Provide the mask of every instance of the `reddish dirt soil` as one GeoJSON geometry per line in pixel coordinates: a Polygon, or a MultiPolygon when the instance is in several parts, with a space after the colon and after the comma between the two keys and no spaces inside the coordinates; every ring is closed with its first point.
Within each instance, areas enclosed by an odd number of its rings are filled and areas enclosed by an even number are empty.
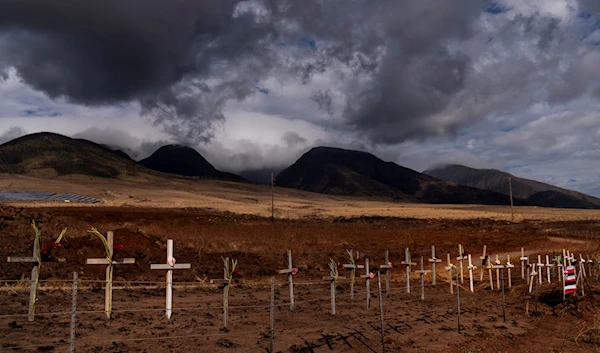
{"type": "Polygon", "coordinates": [[[75,270],[81,279],[77,301],[76,352],[265,352],[269,345],[269,291],[268,278],[287,266],[286,249],[292,248],[295,266],[301,270],[294,278],[297,308],[290,312],[286,276],[276,276],[274,352],[382,352],[376,279],[371,281],[371,309],[366,308],[365,279],[356,279],[354,300],[350,298],[348,281],[340,280],[337,286],[337,315],[330,315],[329,283],[321,278],[328,274],[327,265],[330,256],[340,262],[348,262],[344,249],[353,248],[370,258],[372,267],[383,264],[383,251],[389,248],[391,261],[399,266],[406,246],[420,256],[428,256],[433,244],[444,261],[438,269],[438,286],[432,286],[430,274],[426,276],[425,301],[420,300],[418,277],[411,277],[412,293],[406,294],[403,268],[392,270],[391,295],[383,300],[386,352],[587,352],[600,350],[599,284],[593,271],[585,297],[573,296],[563,303],[559,284],[540,284],[531,296],[517,266],[513,272],[513,288],[506,291],[506,322],[503,318],[500,291],[489,289],[489,283],[476,281],[475,293],[468,292],[468,279],[461,287],[461,333],[458,332],[456,297],[450,294],[444,266],[447,252],[457,257],[457,244],[462,243],[480,265],[479,255],[484,244],[495,254],[518,253],[523,246],[529,254],[547,254],[566,246],[584,254],[598,254],[598,222],[502,222],[483,219],[467,220],[423,220],[374,217],[272,221],[264,218],[193,209],[83,208],[22,208],[3,207],[0,212],[0,258],[30,255],[33,238],[30,221],[34,219],[42,230],[42,245],[55,238],[65,226],[69,228],[64,246],[53,255],[67,258],[67,263],[44,263],[41,267],[42,286],[38,296],[36,322],[27,322],[28,292],[30,265],[9,263],[2,266],[0,294],[0,350],[27,352],[68,350],[71,300],[70,278],[75,270]],[[103,313],[103,290],[104,266],[85,265],[85,258],[104,256],[101,241],[86,232],[93,226],[103,232],[115,230],[115,243],[125,247],[116,257],[136,257],[136,264],[118,266],[115,271],[114,314],[109,321],[103,313]],[[164,315],[164,285],[164,271],[150,270],[150,263],[164,263],[166,238],[174,239],[178,263],[190,262],[193,269],[175,271],[174,282],[189,282],[174,289],[173,317],[168,321],[164,315]],[[223,276],[221,257],[237,258],[242,275],[231,288],[228,330],[222,330],[222,290],[207,280],[223,276]]]}

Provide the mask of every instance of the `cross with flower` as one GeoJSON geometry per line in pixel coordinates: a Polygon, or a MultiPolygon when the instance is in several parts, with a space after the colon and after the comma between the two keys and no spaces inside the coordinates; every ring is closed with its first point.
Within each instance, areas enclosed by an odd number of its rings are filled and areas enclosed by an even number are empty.
{"type": "Polygon", "coordinates": [[[291,250],[288,250],[287,254],[288,260],[288,268],[279,271],[279,274],[288,274],[289,287],[290,299],[290,310],[294,310],[294,302],[293,281],[293,276],[297,274],[298,272],[298,268],[293,268],[292,255],[291,250]]]}
{"type": "Polygon", "coordinates": [[[32,263],[33,265],[31,276],[30,299],[28,314],[28,321],[34,321],[35,307],[38,286],[39,284],[39,275],[42,262],[66,262],[66,259],[62,258],[55,258],[49,257],[56,248],[62,247],[61,242],[68,228],[64,228],[57,239],[49,243],[40,250],[40,246],[41,230],[38,229],[34,221],[32,221],[32,226],[35,235],[34,240],[33,252],[31,257],[8,257],[6,262],[17,263],[32,263]]]}
{"type": "Polygon", "coordinates": [[[366,280],[366,293],[367,309],[371,308],[370,307],[370,293],[371,295],[370,288],[370,279],[374,279],[374,273],[370,271],[369,262],[369,258],[365,258],[365,266],[364,264],[365,271],[365,275],[360,276],[366,280]]]}
{"type": "Polygon", "coordinates": [[[174,269],[190,269],[192,264],[184,263],[176,264],[176,260],[173,254],[173,240],[168,238],[167,243],[167,264],[151,264],[150,267],[151,269],[160,270],[167,270],[166,279],[166,310],[165,312],[168,319],[170,319],[172,314],[172,278],[174,269]]]}
{"type": "Polygon", "coordinates": [[[389,251],[385,249],[385,253],[384,257],[386,265],[380,265],[380,270],[385,270],[386,284],[386,296],[389,297],[390,289],[390,270],[393,269],[393,265],[391,261],[390,263],[389,256],[389,251]]]}
{"type": "Polygon", "coordinates": [[[113,266],[119,264],[135,264],[135,258],[127,258],[113,259],[113,258],[117,251],[123,250],[123,244],[118,244],[113,246],[114,233],[111,231],[108,232],[106,237],[95,228],[91,228],[88,232],[97,236],[102,242],[105,248],[106,256],[105,258],[90,258],[86,259],[86,264],[107,265],[106,272],[105,299],[105,312],[108,318],[110,319],[112,311],[112,288],[113,266]]]}

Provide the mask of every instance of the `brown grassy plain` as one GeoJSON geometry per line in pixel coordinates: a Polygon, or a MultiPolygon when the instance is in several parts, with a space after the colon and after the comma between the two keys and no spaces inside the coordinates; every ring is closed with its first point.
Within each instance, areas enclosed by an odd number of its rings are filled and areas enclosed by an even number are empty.
{"type": "Polygon", "coordinates": [[[406,246],[418,256],[429,256],[431,244],[436,246],[441,259],[449,252],[455,259],[459,242],[475,257],[477,266],[484,243],[493,254],[513,254],[515,286],[507,294],[506,324],[502,319],[500,292],[477,280],[475,294],[468,293],[466,282],[461,288],[461,334],[457,330],[455,297],[448,293],[447,271],[438,272],[439,285],[432,287],[430,277],[426,277],[426,301],[419,300],[418,276],[412,274],[413,293],[405,294],[404,268],[392,270],[392,296],[383,300],[386,324],[386,352],[596,352],[600,346],[599,282],[594,271],[584,297],[576,296],[560,304],[560,286],[542,284],[532,296],[521,278],[516,255],[523,246],[530,255],[548,254],[566,247],[584,254],[599,254],[600,211],[529,208],[515,207],[515,220],[511,222],[510,207],[404,204],[389,201],[330,196],[275,188],[276,221],[270,221],[270,187],[211,181],[167,180],[149,176],[142,180],[112,180],[79,176],[61,177],[49,180],[1,175],[0,188],[70,192],[101,198],[104,202],[95,205],[24,203],[5,204],[0,212],[0,258],[12,255],[29,255],[32,238],[30,219],[38,220],[46,243],[68,225],[67,241],[55,256],[67,257],[67,264],[44,264],[36,322],[26,321],[29,265],[3,264],[1,274],[4,284],[0,293],[0,351],[30,345],[17,351],[66,351],[70,301],[69,279],[75,270],[83,281],[78,298],[77,351],[94,352],[264,352],[268,344],[268,278],[286,266],[286,249],[292,249],[295,266],[301,269],[295,278],[298,307],[293,313],[287,309],[286,277],[276,276],[275,352],[381,352],[377,298],[372,299],[372,309],[366,309],[364,280],[357,281],[355,300],[350,300],[347,280],[338,282],[338,316],[329,315],[328,283],[320,279],[326,274],[329,256],[339,262],[347,262],[346,249],[355,248],[375,266],[383,264],[383,251],[389,249],[392,263],[399,264],[406,246]],[[104,273],[102,267],[85,265],[85,258],[102,256],[101,243],[86,232],[91,226],[115,232],[115,242],[125,245],[121,256],[136,257],[136,265],[116,269],[115,314],[111,321],[102,316],[102,280],[104,273]],[[149,271],[149,263],[164,263],[164,240],[174,238],[177,262],[192,262],[192,270],[175,272],[176,285],[174,316],[169,322],[164,317],[163,271],[149,271]],[[242,275],[232,289],[229,331],[220,330],[221,291],[208,280],[222,277],[222,256],[238,258],[242,275]],[[326,335],[336,336],[327,345],[326,335]]]}

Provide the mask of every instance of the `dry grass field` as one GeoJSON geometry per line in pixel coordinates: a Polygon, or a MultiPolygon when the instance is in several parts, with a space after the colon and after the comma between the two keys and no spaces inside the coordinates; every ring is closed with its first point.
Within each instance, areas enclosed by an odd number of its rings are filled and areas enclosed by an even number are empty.
{"type": "MultiPolygon", "coordinates": [[[[101,204],[83,206],[90,207],[106,206],[156,208],[193,208],[267,217],[271,216],[271,188],[267,186],[208,180],[193,180],[177,178],[169,179],[143,174],[129,180],[99,178],[80,175],[58,177],[51,179],[42,179],[18,175],[0,174],[0,190],[35,190],[77,193],[103,200],[101,204]]],[[[358,198],[326,195],[275,187],[275,217],[282,219],[353,217],[368,216],[431,219],[465,219],[484,218],[492,220],[511,220],[511,208],[506,206],[466,205],[436,205],[392,202],[379,199],[358,198]]],[[[600,220],[600,210],[582,210],[529,207],[515,207],[514,221],[535,220],[572,221],[577,220],[600,220]]],[[[55,206],[56,204],[37,203],[26,203],[37,206],[55,206]]],[[[61,206],[82,206],[74,204],[61,206]]],[[[11,205],[24,205],[20,202],[11,205]]]]}
{"type": "Polygon", "coordinates": [[[417,258],[430,255],[430,246],[435,244],[440,258],[457,257],[457,245],[462,244],[480,266],[479,256],[485,244],[493,255],[511,255],[515,264],[513,288],[506,293],[506,322],[502,320],[501,294],[485,280],[480,283],[477,276],[474,293],[468,293],[468,282],[461,285],[461,333],[457,331],[456,298],[449,294],[447,272],[438,268],[438,286],[432,287],[430,275],[426,276],[425,301],[420,301],[418,275],[412,274],[413,293],[405,293],[404,267],[392,270],[390,298],[383,299],[387,352],[600,352],[600,285],[596,269],[589,278],[585,297],[575,296],[562,303],[559,283],[539,285],[532,295],[520,275],[518,257],[521,247],[535,257],[568,248],[579,254],[599,254],[600,211],[529,208],[515,207],[515,221],[511,221],[510,207],[404,204],[387,201],[327,196],[286,189],[275,188],[276,220],[269,220],[271,195],[269,187],[222,182],[183,180],[166,181],[149,176],[143,180],[112,180],[79,176],[61,177],[49,180],[3,175],[0,179],[0,189],[52,191],[78,193],[102,199],[103,203],[91,205],[25,202],[0,206],[0,257],[30,254],[33,235],[29,222],[35,218],[43,232],[43,244],[54,238],[64,226],[69,228],[64,246],[54,255],[68,259],[66,264],[43,264],[41,275],[42,284],[35,323],[26,322],[30,265],[8,264],[2,266],[0,300],[0,350],[25,352],[67,351],[70,302],[70,278],[75,270],[82,280],[78,297],[77,352],[265,352],[268,345],[268,278],[276,275],[275,352],[381,352],[378,301],[374,296],[371,309],[365,309],[365,280],[357,280],[355,298],[350,300],[348,281],[338,282],[338,313],[333,318],[329,313],[329,284],[321,278],[328,274],[327,264],[330,257],[339,263],[348,261],[345,249],[354,248],[370,259],[374,268],[384,263],[383,252],[389,250],[392,263],[399,265],[407,246],[417,258]],[[136,258],[136,264],[116,268],[115,313],[110,321],[102,313],[104,267],[84,264],[87,257],[102,257],[102,243],[87,232],[92,226],[103,232],[114,230],[116,243],[125,245],[119,256],[136,258]],[[174,273],[175,286],[174,315],[171,321],[164,318],[164,271],[150,271],[150,263],[164,263],[166,238],[174,239],[177,262],[190,262],[193,269],[174,273]],[[221,330],[221,290],[208,280],[223,277],[222,257],[237,258],[241,275],[232,288],[229,330],[221,330]],[[288,311],[287,278],[276,271],[287,267],[286,250],[291,249],[299,273],[295,276],[298,305],[295,311],[288,311]]]}

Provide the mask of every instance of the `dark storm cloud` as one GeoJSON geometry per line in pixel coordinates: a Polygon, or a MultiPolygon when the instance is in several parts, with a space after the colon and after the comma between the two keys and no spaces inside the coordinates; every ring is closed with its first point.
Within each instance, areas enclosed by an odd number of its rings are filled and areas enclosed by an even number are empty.
{"type": "MultiPolygon", "coordinates": [[[[213,71],[226,70],[229,64],[237,68],[237,58],[261,55],[265,52],[260,46],[261,41],[268,37],[270,32],[269,24],[256,22],[251,10],[234,16],[237,0],[177,0],[173,1],[151,0],[118,0],[96,1],[62,0],[56,1],[34,0],[5,0],[0,3],[0,72],[14,66],[20,77],[29,85],[53,98],[64,97],[72,102],[88,105],[107,105],[138,100],[145,112],[160,112],[158,122],[162,123],[168,115],[173,119],[168,126],[171,130],[195,128],[195,120],[201,121],[194,132],[202,137],[206,128],[210,128],[212,120],[223,119],[220,113],[214,114],[220,103],[211,103],[217,107],[202,108],[195,99],[208,89],[202,81],[197,86],[177,84],[191,77],[199,81],[210,78],[213,71]],[[177,118],[186,119],[184,124],[177,118]]],[[[217,89],[217,93],[229,94],[240,99],[251,92],[242,88],[250,83],[247,77],[229,78],[240,88],[231,90],[217,89]]],[[[253,68],[260,72],[266,66],[256,61],[253,68]]]]}
{"type": "Polygon", "coordinates": [[[323,111],[330,115],[333,114],[332,109],[333,100],[331,90],[317,90],[311,95],[310,99],[317,104],[318,108],[323,111]]]}
{"type": "Polygon", "coordinates": [[[296,132],[290,131],[286,131],[288,132],[285,132],[281,140],[285,143],[287,147],[294,147],[304,144],[308,141],[296,132]]]}
{"type": "MultiPolygon", "coordinates": [[[[594,83],[599,75],[578,68],[593,62],[595,48],[566,59],[565,53],[576,52],[585,31],[568,29],[563,20],[537,11],[513,14],[522,4],[502,1],[474,0],[443,1],[435,0],[249,0],[113,0],[101,1],[59,0],[5,0],[0,3],[0,73],[14,66],[19,77],[30,86],[54,98],[63,97],[72,102],[88,105],[111,105],[134,101],[139,103],[144,114],[180,143],[208,142],[213,138],[215,126],[227,119],[223,112],[230,100],[243,100],[256,93],[257,82],[273,78],[281,83],[310,84],[317,75],[328,75],[333,87],[318,86],[310,96],[302,97],[307,105],[312,100],[333,119],[320,123],[327,129],[361,134],[376,144],[394,144],[408,140],[455,133],[465,125],[482,120],[486,115],[508,109],[518,109],[541,100],[557,103],[568,101],[600,88],[594,83]],[[522,74],[503,76],[498,73],[511,70],[522,74]],[[488,36],[474,40],[484,30],[491,31],[488,36]]],[[[581,0],[580,12],[593,13],[600,9],[596,1],[581,0]]]]}
{"type": "Polygon", "coordinates": [[[582,7],[581,10],[584,13],[588,12],[587,13],[591,12],[596,13],[600,13],[600,2],[596,0],[579,0],[580,3],[582,7]]]}
{"type": "MultiPolygon", "coordinates": [[[[469,61],[467,56],[448,52],[447,45],[453,40],[463,40],[472,35],[474,22],[483,10],[486,1],[466,0],[456,2],[420,1],[334,1],[317,2],[274,1],[273,14],[289,19],[302,34],[316,41],[316,58],[306,64],[301,76],[303,82],[308,81],[311,74],[324,71],[340,62],[351,70],[353,75],[368,77],[365,81],[347,85],[344,91],[346,106],[343,113],[347,129],[366,132],[369,138],[376,143],[396,143],[411,138],[440,133],[439,123],[428,122],[428,117],[445,109],[454,95],[463,88],[469,61]]],[[[318,90],[310,97],[324,111],[331,112],[331,92],[318,90]]],[[[459,123],[449,122],[442,130],[446,131],[454,129],[459,123]]]]}

